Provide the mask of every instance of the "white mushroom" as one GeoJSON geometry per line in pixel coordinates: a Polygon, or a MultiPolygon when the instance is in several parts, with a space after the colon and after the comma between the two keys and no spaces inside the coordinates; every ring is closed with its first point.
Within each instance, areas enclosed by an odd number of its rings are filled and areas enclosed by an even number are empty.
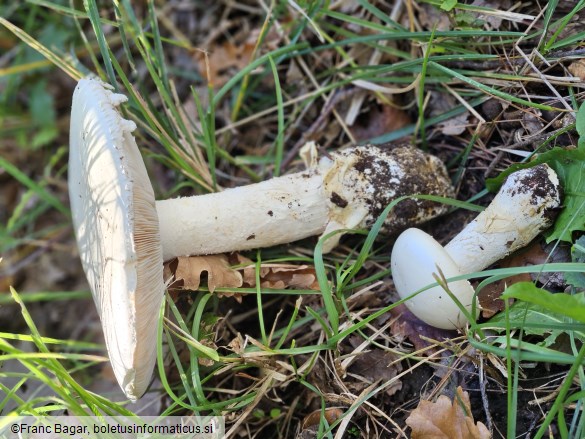
{"type": "MultiPolygon", "coordinates": [[[[342,229],[366,228],[372,224],[387,205],[394,199],[402,195],[417,193],[447,195],[452,193],[443,165],[439,160],[410,147],[398,148],[388,152],[373,146],[358,146],[320,159],[318,163],[307,171],[271,179],[260,183],[229,189],[222,192],[156,202],[160,225],[164,260],[181,255],[209,254],[271,246],[342,229]],[[408,176],[414,172],[415,178],[408,176]]],[[[397,229],[428,220],[444,211],[438,204],[414,200],[401,206],[386,219],[387,229],[397,229]]],[[[323,251],[327,252],[337,245],[342,234],[338,234],[324,242],[323,251]]]]}
{"type": "MultiPolygon", "coordinates": [[[[70,133],[69,186],[74,227],[83,266],[102,321],[108,351],[116,377],[128,398],[137,399],[143,394],[149,382],[155,361],[156,322],[164,294],[162,262],[180,255],[209,254],[271,246],[337,230],[361,228],[371,225],[387,205],[397,197],[409,194],[453,195],[444,165],[436,158],[409,147],[400,147],[389,151],[371,146],[354,147],[317,161],[313,156],[309,170],[218,193],[155,202],[152,188],[132,132],[136,127],[133,122],[123,119],[116,107],[127,100],[125,96],[113,93],[110,87],[98,80],[84,79],[79,82],[73,96],[70,133]]],[[[410,199],[386,219],[386,229],[391,230],[427,220],[443,212],[440,204],[410,199]]],[[[325,243],[324,251],[330,250],[337,244],[340,234],[325,243]]]]}
{"type": "MultiPolygon", "coordinates": [[[[438,275],[439,270],[448,278],[481,271],[516,250],[525,246],[541,232],[552,225],[561,202],[561,192],[557,175],[548,165],[544,164],[516,172],[509,176],[490,205],[469,224],[444,248],[429,235],[417,229],[408,229],[399,236],[394,245],[391,256],[392,275],[397,291],[403,299],[436,281],[432,274],[438,275]]],[[[459,307],[441,286],[436,286],[413,297],[404,303],[416,316],[430,325],[446,329],[460,328],[466,324],[467,320],[459,307]]],[[[469,312],[472,307],[474,290],[467,280],[448,283],[449,290],[469,312]]]]}

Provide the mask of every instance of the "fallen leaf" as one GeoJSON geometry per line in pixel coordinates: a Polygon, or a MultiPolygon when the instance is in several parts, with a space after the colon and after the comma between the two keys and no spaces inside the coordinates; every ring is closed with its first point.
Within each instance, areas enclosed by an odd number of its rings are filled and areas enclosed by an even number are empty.
{"type": "MultiPolygon", "coordinates": [[[[430,99],[428,103],[428,111],[430,117],[440,116],[452,110],[460,104],[450,93],[434,91],[430,95],[430,99]]],[[[450,118],[438,124],[437,126],[444,135],[459,135],[463,133],[470,124],[469,120],[470,112],[466,111],[458,115],[450,118]]]]}
{"type": "Polygon", "coordinates": [[[405,111],[389,105],[385,105],[380,107],[377,106],[367,113],[366,117],[360,117],[350,129],[352,134],[358,143],[364,141],[380,136],[389,132],[396,131],[406,126],[411,123],[411,119],[405,111]]]}
{"type": "Polygon", "coordinates": [[[458,387],[456,397],[453,403],[447,396],[441,395],[436,402],[426,401],[421,401],[416,409],[411,412],[410,416],[406,419],[406,423],[412,430],[411,439],[487,439],[491,438],[491,434],[483,423],[479,422],[475,425],[471,412],[471,408],[468,393],[463,391],[461,387],[458,387]]]}
{"type": "MultiPolygon", "coordinates": [[[[437,31],[447,31],[451,30],[451,22],[449,16],[449,14],[433,5],[423,3],[423,4],[418,5],[418,18],[421,25],[424,29],[434,29],[437,31]]],[[[408,28],[408,23],[404,23],[408,28]]],[[[405,17],[409,16],[405,13],[405,17]]]]}
{"type": "Polygon", "coordinates": [[[390,331],[395,337],[399,337],[403,339],[409,339],[413,344],[416,350],[423,350],[423,352],[430,355],[437,350],[433,348],[427,349],[434,344],[431,340],[440,340],[449,339],[453,337],[453,331],[433,327],[418,319],[403,303],[391,309],[390,313],[395,320],[390,327],[390,331]]]}
{"type": "MultiPolygon", "coordinates": [[[[549,272],[545,273],[520,273],[497,281],[490,284],[483,288],[478,294],[478,298],[482,311],[482,316],[488,318],[505,309],[505,303],[500,297],[504,290],[509,286],[519,282],[528,282],[537,281],[548,286],[562,289],[564,286],[564,279],[558,279],[560,274],[556,272],[549,272]]],[[[537,240],[524,249],[513,254],[501,260],[498,264],[499,268],[508,268],[529,266],[555,262],[567,262],[570,260],[567,248],[563,246],[549,245],[544,248],[541,242],[537,240]],[[554,248],[554,253],[548,253],[553,250],[554,248]]]]}
{"type": "MultiPolygon", "coordinates": [[[[260,286],[264,288],[279,289],[291,288],[317,290],[316,291],[320,289],[318,283],[315,270],[313,266],[305,265],[281,264],[261,264],[259,276],[260,278],[260,286]]],[[[243,286],[256,287],[256,271],[255,264],[249,259],[238,254],[234,254],[238,265],[246,265],[242,268],[243,280],[243,286]]]]}
{"type": "MultiPolygon", "coordinates": [[[[397,376],[402,370],[402,365],[397,360],[398,356],[390,352],[378,349],[371,350],[362,352],[358,354],[353,362],[349,366],[348,371],[350,374],[357,375],[365,379],[357,381],[345,382],[345,384],[349,389],[359,393],[372,383],[379,381],[386,383],[397,376]]],[[[402,381],[396,380],[394,384],[386,388],[385,392],[388,396],[392,396],[398,391],[402,389],[402,381]]]]}
{"type": "MultiPolygon", "coordinates": [[[[305,417],[302,422],[302,429],[304,430],[309,428],[320,424],[321,414],[321,409],[312,412],[305,417]]],[[[329,426],[343,415],[343,409],[338,407],[333,407],[324,409],[324,416],[329,426]]]]}
{"type": "Polygon", "coordinates": [[[453,117],[443,122],[438,125],[441,131],[445,135],[449,135],[454,136],[462,134],[466,129],[469,124],[468,120],[469,116],[469,112],[467,111],[459,115],[453,117]]]}
{"type": "MultiPolygon", "coordinates": [[[[236,45],[229,41],[227,41],[210,50],[207,60],[207,65],[202,73],[205,78],[216,87],[223,85],[232,77],[235,71],[241,70],[249,64],[255,47],[254,43],[249,41],[236,45]]],[[[201,64],[205,66],[205,53],[197,51],[195,55],[201,64]]]]}
{"type": "Polygon", "coordinates": [[[239,355],[243,355],[245,348],[245,343],[244,339],[240,333],[237,333],[235,338],[230,341],[227,346],[230,349],[235,353],[239,355]]]}
{"type": "Polygon", "coordinates": [[[201,282],[202,273],[207,272],[207,283],[209,291],[213,293],[216,288],[221,287],[241,287],[243,282],[242,274],[231,268],[228,259],[226,255],[215,255],[180,257],[165,264],[165,280],[174,277],[173,282],[169,285],[169,289],[198,290],[201,282]]]}
{"type": "Polygon", "coordinates": [[[585,81],[585,60],[583,59],[579,59],[579,60],[572,62],[568,67],[569,72],[574,76],[579,78],[580,79],[585,81]]]}
{"type": "MultiPolygon", "coordinates": [[[[485,318],[489,318],[502,311],[505,309],[505,302],[501,299],[501,295],[507,286],[517,282],[530,281],[530,275],[526,273],[521,273],[521,274],[498,280],[485,286],[478,292],[478,299],[481,310],[481,315],[485,318]]],[[[513,301],[509,301],[508,304],[511,305],[513,301]]]]}
{"type": "MultiPolygon", "coordinates": [[[[199,289],[203,277],[207,276],[207,287],[212,294],[217,288],[255,287],[256,272],[255,263],[249,259],[237,253],[229,255],[222,254],[216,255],[179,257],[166,263],[164,269],[164,279],[172,281],[169,286],[169,290],[188,290],[195,291],[199,289]],[[240,268],[231,268],[236,265],[240,268]]],[[[307,265],[279,264],[262,264],[260,268],[260,284],[261,288],[282,289],[288,288],[309,289],[318,291],[319,287],[314,267],[307,265]]],[[[217,292],[218,297],[233,297],[240,302],[242,293],[230,292],[217,292]]]]}
{"type": "MultiPolygon", "coordinates": [[[[264,269],[268,269],[267,273],[260,278],[261,286],[265,288],[272,288],[276,289],[293,288],[304,289],[319,290],[319,287],[314,267],[306,265],[297,266],[281,264],[269,264],[262,267],[264,269]]],[[[248,284],[252,287],[255,286],[255,279],[248,284]]]]}

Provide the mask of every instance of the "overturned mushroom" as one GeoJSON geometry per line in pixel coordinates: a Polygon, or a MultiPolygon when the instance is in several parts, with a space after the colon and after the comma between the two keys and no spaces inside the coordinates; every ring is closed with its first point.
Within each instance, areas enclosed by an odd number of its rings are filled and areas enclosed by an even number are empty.
{"type": "MultiPolygon", "coordinates": [[[[127,97],[112,92],[110,87],[98,80],[84,79],[79,82],[73,96],[70,133],[69,189],[75,232],[83,266],[102,321],[108,353],[117,379],[128,398],[137,400],[147,388],[155,361],[156,320],[163,298],[163,261],[182,255],[208,254],[270,246],[342,229],[362,228],[371,225],[390,201],[401,195],[417,194],[452,195],[452,190],[444,166],[438,159],[406,146],[387,151],[373,146],[354,147],[318,160],[313,156],[308,159],[311,166],[307,171],[217,193],[155,202],[152,188],[132,132],[136,127],[133,122],[123,119],[116,108],[127,97]]],[[[386,228],[391,230],[427,220],[443,212],[443,206],[420,200],[408,200],[386,220],[386,228]]],[[[324,251],[330,251],[340,239],[338,234],[325,242],[324,251]]]]}
{"type": "MultiPolygon", "coordinates": [[[[437,266],[446,278],[481,271],[514,251],[525,246],[544,230],[552,225],[561,202],[561,192],[557,175],[548,165],[544,164],[516,172],[509,176],[490,205],[469,224],[451,241],[444,248],[429,235],[413,227],[403,232],[395,242],[391,257],[392,274],[397,291],[402,298],[406,298],[435,281],[433,273],[438,274],[437,266]]],[[[413,297],[404,303],[416,316],[430,325],[446,329],[452,329],[464,326],[467,320],[457,305],[441,286],[436,286],[413,297]]],[[[450,291],[469,312],[473,304],[474,291],[469,281],[461,280],[448,283],[450,291]]]]}

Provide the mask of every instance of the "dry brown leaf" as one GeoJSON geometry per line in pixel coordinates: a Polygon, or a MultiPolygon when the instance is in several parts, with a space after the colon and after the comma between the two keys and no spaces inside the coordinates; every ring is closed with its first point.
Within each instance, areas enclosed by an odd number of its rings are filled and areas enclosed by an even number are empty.
{"type": "MultiPolygon", "coordinates": [[[[481,309],[481,315],[485,318],[489,318],[502,311],[505,309],[505,302],[500,297],[506,287],[518,282],[532,281],[530,275],[526,273],[520,273],[520,274],[496,281],[483,287],[478,294],[478,299],[481,309]]],[[[513,300],[509,299],[508,304],[511,305],[513,300]]]]}
{"type": "MultiPolygon", "coordinates": [[[[298,266],[282,264],[279,265],[272,264],[262,267],[268,269],[267,273],[261,277],[261,286],[265,288],[273,288],[278,289],[291,288],[319,290],[319,288],[314,267],[303,265],[298,266]]],[[[249,285],[254,286],[255,282],[249,285]]]]}
{"type": "MultiPolygon", "coordinates": [[[[320,424],[321,414],[321,410],[316,410],[305,416],[302,422],[302,429],[304,430],[309,428],[320,424]]],[[[329,426],[343,415],[343,409],[338,407],[333,407],[324,409],[324,416],[329,426]]]]}
{"type": "MultiPolygon", "coordinates": [[[[505,302],[499,298],[506,288],[515,283],[520,282],[531,282],[535,279],[528,273],[520,273],[494,282],[486,286],[479,292],[478,297],[479,302],[482,309],[482,316],[488,318],[505,309],[505,302]]],[[[560,250],[557,253],[561,259],[555,260],[550,258],[558,257],[555,255],[551,256],[542,247],[540,241],[536,241],[521,251],[515,253],[501,260],[497,265],[501,268],[510,268],[544,264],[548,262],[568,261],[568,255],[564,256],[560,250]]],[[[543,276],[540,280],[549,280],[543,276]]]]}
{"type": "Polygon", "coordinates": [[[230,349],[235,353],[239,355],[243,355],[245,346],[245,341],[240,333],[237,333],[235,338],[230,341],[227,346],[230,349]]]}
{"type": "MultiPolygon", "coordinates": [[[[264,288],[280,289],[291,288],[319,290],[319,287],[314,267],[307,265],[279,264],[261,264],[260,271],[260,285],[264,288]]],[[[243,274],[243,285],[250,287],[256,287],[256,271],[255,264],[249,259],[238,254],[234,254],[238,265],[244,265],[242,270],[243,274]]]]}
{"type": "MultiPolygon", "coordinates": [[[[418,18],[421,25],[424,29],[436,29],[436,31],[447,31],[451,30],[451,21],[448,13],[433,5],[423,3],[423,4],[418,5],[418,18]]],[[[409,24],[404,22],[407,18],[409,14],[404,14],[403,24],[408,28],[409,24]]]]}
{"type": "Polygon", "coordinates": [[[569,72],[574,76],[577,77],[582,80],[585,81],[585,59],[579,59],[579,60],[572,62],[568,67],[569,72]]]}
{"type": "MultiPolygon", "coordinates": [[[[234,72],[242,69],[248,65],[251,59],[255,46],[253,42],[248,41],[244,43],[236,45],[229,41],[228,41],[211,49],[208,58],[208,67],[202,73],[205,78],[216,87],[223,85],[232,77],[234,72]]],[[[201,64],[205,66],[205,54],[201,52],[196,52],[196,56],[201,64]]]]}
{"type": "Polygon", "coordinates": [[[383,105],[380,110],[377,106],[368,112],[365,119],[360,117],[350,129],[352,134],[358,143],[372,138],[377,137],[389,132],[396,131],[408,125],[412,122],[406,111],[400,109],[389,105],[383,105]]]}
{"type": "MultiPolygon", "coordinates": [[[[359,376],[366,379],[357,381],[346,381],[345,384],[351,390],[358,393],[376,381],[387,382],[394,379],[403,369],[401,363],[397,361],[399,357],[395,354],[391,352],[378,349],[373,349],[368,351],[360,352],[349,366],[348,371],[350,374],[359,376]]],[[[402,389],[402,382],[397,380],[385,389],[385,393],[389,396],[393,395],[398,391],[402,389]]],[[[349,342],[356,347],[362,341],[361,337],[352,337],[349,342]]]]}
{"type": "MultiPolygon", "coordinates": [[[[208,290],[213,293],[218,288],[255,287],[255,265],[251,260],[237,253],[228,256],[224,254],[214,255],[179,257],[166,263],[164,267],[164,279],[172,281],[169,286],[169,290],[188,290],[195,291],[199,289],[202,277],[206,276],[208,290]],[[236,270],[231,266],[242,266],[236,270]]],[[[293,288],[319,290],[318,284],[314,267],[307,265],[277,264],[265,264],[260,267],[260,287],[278,289],[293,288]]],[[[240,302],[242,293],[230,292],[217,292],[218,297],[233,297],[240,302]]]]}
{"type": "Polygon", "coordinates": [[[391,309],[390,313],[395,320],[391,323],[390,331],[393,336],[405,339],[409,339],[412,343],[417,351],[420,350],[429,355],[437,351],[435,348],[429,348],[434,345],[430,340],[440,340],[449,339],[453,337],[453,332],[448,330],[433,327],[418,319],[403,303],[391,309]]]}
{"type": "Polygon", "coordinates": [[[242,274],[231,268],[226,254],[215,255],[180,257],[165,264],[165,280],[174,275],[174,280],[168,288],[173,289],[197,290],[200,286],[202,274],[207,272],[207,283],[209,291],[213,292],[217,287],[241,287],[243,282],[242,274]]]}
{"type": "Polygon", "coordinates": [[[453,402],[446,396],[440,396],[436,402],[426,401],[421,401],[416,409],[411,412],[410,416],[406,419],[406,423],[412,430],[411,439],[487,439],[491,438],[491,434],[483,423],[479,422],[475,425],[471,412],[471,408],[468,393],[463,391],[461,387],[457,387],[457,396],[453,402]]]}

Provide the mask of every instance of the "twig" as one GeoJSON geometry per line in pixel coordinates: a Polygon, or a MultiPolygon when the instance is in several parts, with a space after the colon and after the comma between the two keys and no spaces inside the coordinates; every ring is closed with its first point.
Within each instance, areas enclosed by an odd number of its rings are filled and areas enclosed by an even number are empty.
{"type": "MultiPolygon", "coordinates": [[[[466,61],[468,60],[446,62],[445,65],[449,67],[456,68],[478,70],[494,70],[505,66],[505,64],[501,58],[497,59],[484,61],[466,61]]],[[[548,55],[548,61],[552,58],[559,60],[566,58],[577,57],[582,57],[585,53],[585,49],[574,49],[576,50],[552,52],[548,55]]],[[[525,61],[522,57],[507,59],[507,64],[510,66],[522,66],[525,61]]],[[[539,66],[546,63],[542,60],[535,65],[539,66]]]]}
{"type": "Polygon", "coordinates": [[[532,144],[538,142],[548,140],[553,137],[557,135],[567,131],[567,127],[563,127],[550,132],[540,133],[529,136],[525,140],[506,146],[507,149],[512,149],[524,147],[532,144]]]}
{"type": "Polygon", "coordinates": [[[558,99],[565,107],[568,111],[572,112],[573,110],[568,104],[561,96],[557,90],[550,83],[547,79],[528,56],[526,55],[518,45],[516,45],[515,49],[532,69],[541,79],[558,99]]]}
{"type": "Polygon", "coordinates": [[[488,398],[486,393],[484,377],[485,377],[484,364],[483,354],[480,358],[479,384],[482,402],[484,409],[484,413],[486,417],[486,426],[490,432],[493,431],[493,422],[490,414],[488,398]]]}

